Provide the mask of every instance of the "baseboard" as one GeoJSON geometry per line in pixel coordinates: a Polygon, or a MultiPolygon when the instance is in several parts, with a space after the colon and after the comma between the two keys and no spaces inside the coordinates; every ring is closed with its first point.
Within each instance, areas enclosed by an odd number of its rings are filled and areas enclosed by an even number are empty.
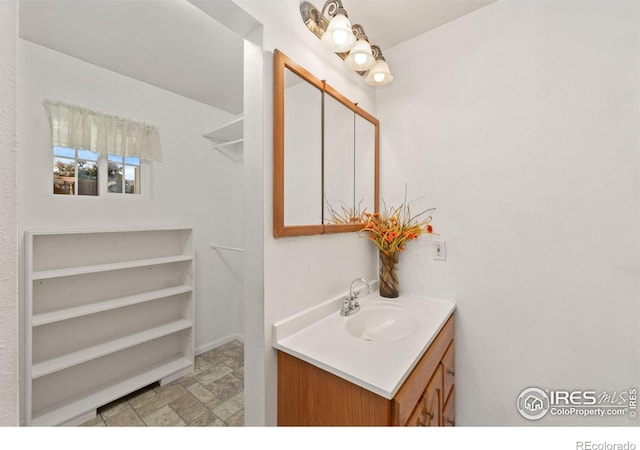
{"type": "Polygon", "coordinates": [[[244,336],[235,332],[234,334],[221,338],[217,339],[201,345],[195,348],[195,355],[199,355],[234,340],[238,340],[244,343],[244,336]]]}
{"type": "Polygon", "coordinates": [[[60,426],[73,427],[81,425],[88,421],[93,419],[97,417],[97,410],[93,409],[82,414],[74,418],[70,419],[59,425],[60,426]]]}
{"type": "Polygon", "coordinates": [[[194,365],[191,365],[174,373],[166,377],[159,380],[160,382],[160,386],[163,386],[181,377],[192,373],[194,369],[194,365]]]}

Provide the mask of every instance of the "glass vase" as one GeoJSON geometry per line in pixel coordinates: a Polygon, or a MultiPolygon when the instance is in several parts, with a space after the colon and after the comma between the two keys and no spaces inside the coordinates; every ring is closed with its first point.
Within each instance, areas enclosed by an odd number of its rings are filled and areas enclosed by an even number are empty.
{"type": "Polygon", "coordinates": [[[383,252],[379,252],[380,267],[379,272],[379,292],[381,297],[390,298],[397,298],[399,295],[399,284],[397,274],[397,265],[399,258],[399,252],[387,254],[383,252]]]}

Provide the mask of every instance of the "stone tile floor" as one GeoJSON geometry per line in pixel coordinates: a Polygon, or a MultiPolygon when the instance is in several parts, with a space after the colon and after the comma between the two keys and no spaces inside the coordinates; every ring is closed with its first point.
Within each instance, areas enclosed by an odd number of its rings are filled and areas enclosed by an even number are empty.
{"type": "Polygon", "coordinates": [[[243,393],[244,381],[243,343],[235,340],[195,357],[195,371],[163,386],[156,383],[115,401],[98,409],[98,413],[96,418],[81,425],[84,426],[244,426],[244,404],[243,393]]]}

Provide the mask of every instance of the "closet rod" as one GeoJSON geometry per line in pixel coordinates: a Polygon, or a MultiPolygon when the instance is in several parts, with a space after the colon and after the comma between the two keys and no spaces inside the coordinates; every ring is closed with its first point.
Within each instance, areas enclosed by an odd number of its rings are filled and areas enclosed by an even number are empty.
{"type": "Polygon", "coordinates": [[[239,252],[244,252],[244,249],[235,247],[220,246],[215,244],[212,244],[211,247],[212,249],[217,250],[227,250],[239,252]]]}

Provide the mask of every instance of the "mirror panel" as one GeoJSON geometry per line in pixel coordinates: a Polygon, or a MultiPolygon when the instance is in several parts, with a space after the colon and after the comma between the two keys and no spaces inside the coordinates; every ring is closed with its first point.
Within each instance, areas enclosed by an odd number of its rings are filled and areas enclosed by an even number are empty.
{"type": "Polygon", "coordinates": [[[322,92],[312,84],[307,83],[298,75],[288,69],[285,72],[285,85],[284,100],[286,106],[284,112],[284,187],[286,194],[284,198],[284,224],[290,226],[322,223],[321,209],[322,205],[322,92]]]}
{"type": "Polygon", "coordinates": [[[354,147],[355,151],[354,160],[355,164],[354,171],[354,206],[359,213],[372,213],[377,211],[376,192],[377,181],[375,176],[376,172],[376,140],[377,127],[375,123],[359,114],[355,114],[355,143],[354,147]]]}
{"type": "Polygon", "coordinates": [[[379,122],[325,82],[318,79],[302,67],[294,63],[281,52],[275,49],[274,56],[274,150],[273,231],[274,237],[333,233],[359,231],[363,225],[359,219],[362,212],[374,212],[378,211],[379,155],[379,122]]]}
{"type": "MultiPolygon", "coordinates": [[[[323,233],[322,216],[322,183],[312,182],[310,188],[300,182],[303,174],[308,173],[307,162],[301,157],[307,146],[316,147],[315,138],[304,141],[300,138],[303,134],[295,131],[295,126],[285,125],[285,110],[307,109],[294,105],[286,105],[285,82],[288,78],[293,89],[288,96],[288,100],[295,99],[299,92],[304,92],[306,96],[313,97],[311,89],[316,89],[321,100],[324,83],[302,67],[294,63],[277,49],[274,53],[274,140],[273,233],[275,237],[319,234],[323,233]],[[304,196],[316,208],[315,213],[311,211],[312,206],[305,205],[302,212],[285,212],[287,208],[296,208],[298,203],[305,201],[299,197],[304,196]],[[292,141],[292,149],[286,148],[286,132],[286,128],[292,141]],[[296,86],[296,76],[301,80],[306,87],[296,86]],[[306,189],[315,190],[315,195],[306,195],[306,189]],[[286,159],[285,153],[293,156],[292,160],[286,159]],[[284,215],[293,223],[287,223],[284,215]],[[310,222],[304,223],[303,217],[310,222]]],[[[312,178],[322,180],[322,165],[318,163],[317,171],[312,178]]],[[[321,135],[321,119],[318,131],[307,131],[315,135],[321,135]]],[[[318,106],[320,117],[322,117],[322,102],[320,99],[318,106]]],[[[304,125],[311,128],[312,118],[304,125]]],[[[317,113],[307,113],[309,117],[317,117],[317,113]]],[[[322,145],[319,146],[320,162],[322,155],[322,145]]],[[[313,159],[317,161],[319,156],[315,155],[313,159]]]]}
{"type": "Polygon", "coordinates": [[[335,223],[334,213],[343,219],[353,209],[354,201],[354,112],[336,98],[325,93],[324,102],[324,158],[323,156],[325,178],[324,189],[324,223],[335,223]]]}

